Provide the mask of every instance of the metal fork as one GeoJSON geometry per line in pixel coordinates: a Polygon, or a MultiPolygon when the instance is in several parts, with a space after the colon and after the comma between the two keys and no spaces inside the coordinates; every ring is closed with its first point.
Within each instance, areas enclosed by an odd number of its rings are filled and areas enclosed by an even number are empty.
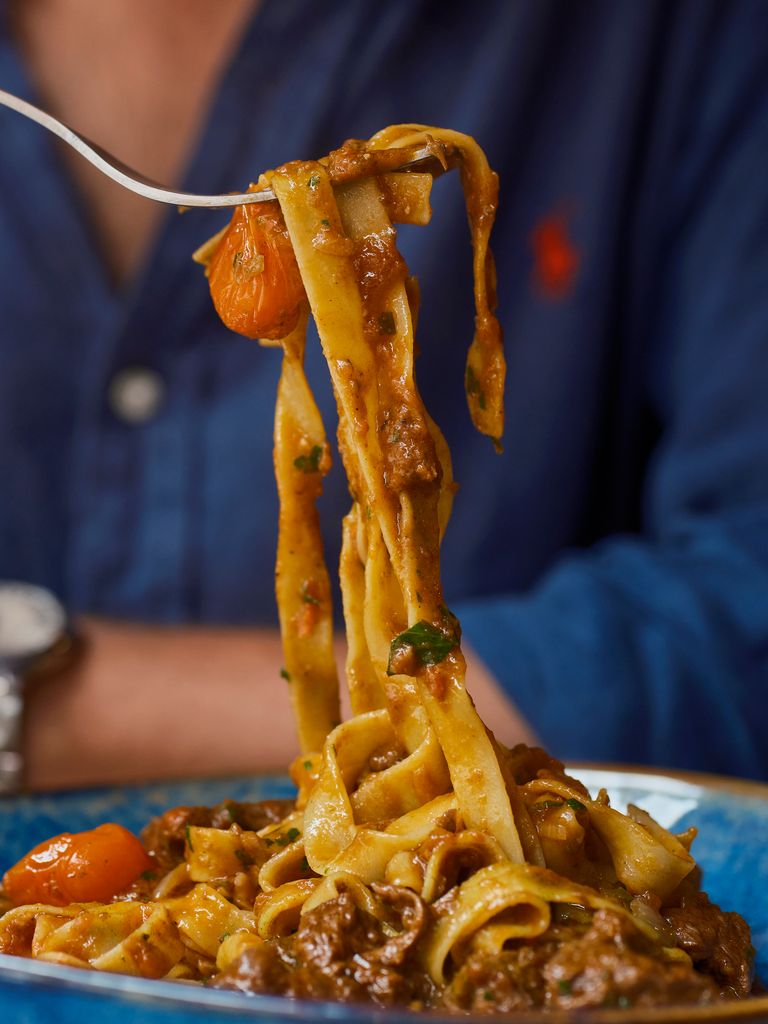
{"type": "MultiPolygon", "coordinates": [[[[153,181],[120,161],[101,147],[40,108],[0,88],[0,103],[36,122],[56,135],[107,176],[124,187],[146,198],[173,205],[189,207],[220,208],[267,201],[275,199],[274,191],[267,190],[255,192],[214,195],[203,195],[176,191],[153,181]]],[[[444,169],[426,148],[417,152],[396,171],[428,170],[436,176],[444,169]]]]}

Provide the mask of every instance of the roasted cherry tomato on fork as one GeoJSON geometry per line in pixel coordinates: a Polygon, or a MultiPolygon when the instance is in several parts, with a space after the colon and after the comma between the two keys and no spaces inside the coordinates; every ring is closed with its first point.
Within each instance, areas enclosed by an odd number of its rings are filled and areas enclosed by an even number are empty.
{"type": "Polygon", "coordinates": [[[296,259],[280,209],[276,201],[239,206],[208,264],[208,277],[211,295],[218,314],[228,328],[250,338],[280,339],[285,337],[297,326],[302,301],[305,294],[296,259]]]}
{"type": "Polygon", "coordinates": [[[130,885],[143,871],[152,869],[154,864],[137,837],[120,825],[108,823],[89,831],[74,834],[64,833],[39,844],[4,874],[3,887],[6,895],[14,904],[41,903],[58,906],[84,902],[106,902],[130,885]]]}

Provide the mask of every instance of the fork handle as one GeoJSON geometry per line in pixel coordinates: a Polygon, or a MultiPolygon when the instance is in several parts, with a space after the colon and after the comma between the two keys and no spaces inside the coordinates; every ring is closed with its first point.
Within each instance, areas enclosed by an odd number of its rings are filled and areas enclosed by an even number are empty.
{"type": "Polygon", "coordinates": [[[276,198],[271,190],[255,192],[220,195],[203,195],[176,191],[165,187],[139,173],[66,124],[34,105],[0,88],[0,103],[42,126],[57,136],[103,173],[122,186],[146,198],[173,205],[190,207],[221,208],[271,200],[276,198]]]}

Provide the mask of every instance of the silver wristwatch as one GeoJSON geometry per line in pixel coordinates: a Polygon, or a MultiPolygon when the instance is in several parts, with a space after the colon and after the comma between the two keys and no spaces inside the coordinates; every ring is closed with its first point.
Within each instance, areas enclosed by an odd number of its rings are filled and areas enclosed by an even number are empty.
{"type": "Polygon", "coordinates": [[[52,593],[41,587],[14,581],[0,581],[0,796],[19,792],[23,781],[23,716],[25,687],[31,680],[58,670],[68,663],[74,650],[74,638],[68,629],[66,611],[52,593]]]}

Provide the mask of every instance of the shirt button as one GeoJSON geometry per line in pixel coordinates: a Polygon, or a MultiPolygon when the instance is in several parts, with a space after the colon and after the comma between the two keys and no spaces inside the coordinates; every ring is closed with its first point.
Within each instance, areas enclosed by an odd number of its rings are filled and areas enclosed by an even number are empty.
{"type": "Polygon", "coordinates": [[[165,392],[165,386],[162,378],[155,370],[137,366],[124,369],[115,374],[110,384],[108,394],[109,404],[116,417],[125,423],[134,424],[146,423],[156,415],[162,403],[165,392]]]}

